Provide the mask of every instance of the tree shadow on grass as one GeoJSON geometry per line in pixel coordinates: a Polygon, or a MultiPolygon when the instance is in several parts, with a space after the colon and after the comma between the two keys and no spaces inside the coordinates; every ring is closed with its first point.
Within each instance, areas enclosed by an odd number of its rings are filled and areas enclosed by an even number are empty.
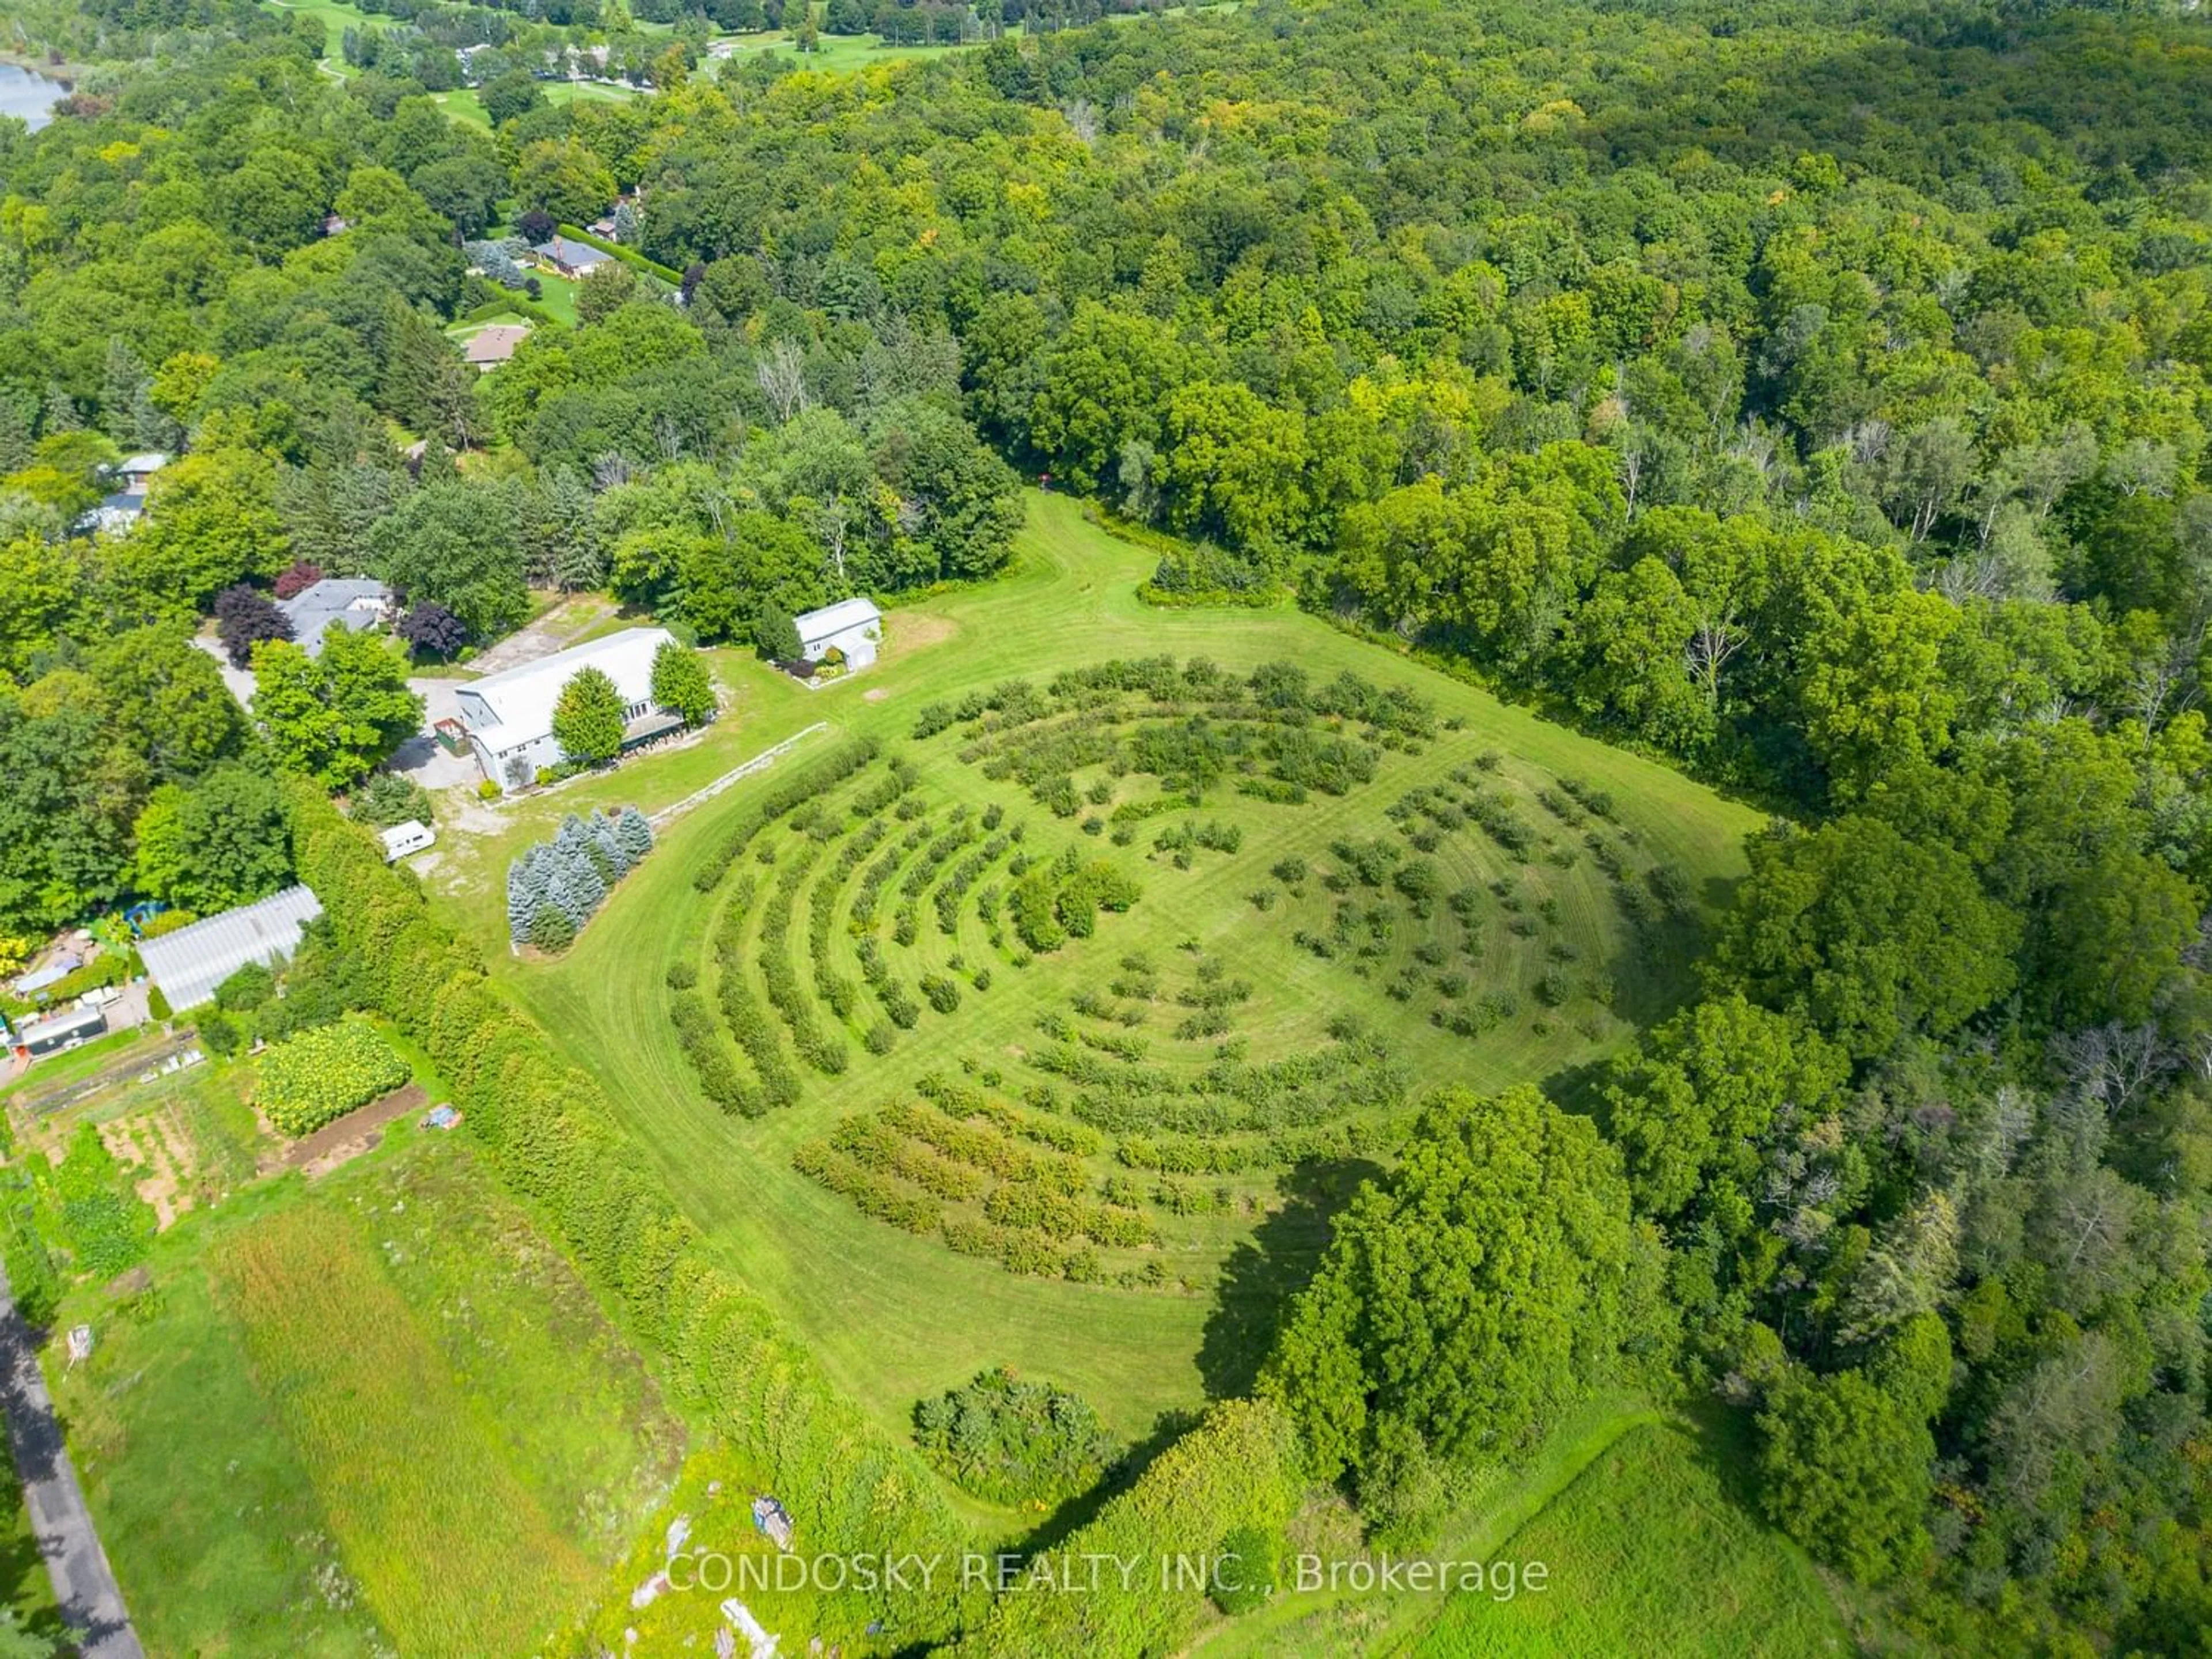
{"type": "MultiPolygon", "coordinates": [[[[1197,1362],[1209,1399],[1238,1398],[1249,1393],[1292,1299],[1312,1275],[1329,1237],[1329,1220],[1364,1181],[1382,1174],[1380,1166],[1364,1159],[1350,1158],[1298,1165],[1282,1177],[1277,1190],[1284,1202],[1264,1219],[1249,1240],[1235,1247],[1225,1263],[1213,1313],[1206,1324],[1197,1362]]],[[[1158,1455],[1196,1425],[1200,1413],[1188,1410],[1164,1413],[1146,1437],[1134,1444],[1096,1486],[1064,1504],[1020,1542],[1018,1553],[1028,1556],[1059,1547],[1115,1498],[1129,1489],[1158,1455]]]]}
{"type": "Polygon", "coordinates": [[[1363,1158],[1346,1158],[1300,1164],[1284,1176],[1277,1188],[1283,1203],[1263,1220],[1249,1240],[1237,1245],[1224,1264],[1213,1312],[1207,1322],[1196,1360],[1209,1398],[1232,1398],[1249,1394],[1287,1312],[1289,1303],[1310,1279],[1328,1241],[1331,1218],[1364,1181],[1382,1175],[1381,1166],[1363,1158]]]}
{"type": "Polygon", "coordinates": [[[1750,1413],[1708,1396],[1691,1400],[1678,1407],[1678,1416],[1690,1429],[1698,1458],[1713,1471],[1729,1498],[1752,1516],[1763,1518],[1757,1470],[1759,1437],[1750,1413]]]}
{"type": "Polygon", "coordinates": [[[1610,1133],[1609,1111],[1602,1091],[1613,1070],[1609,1060],[1593,1060],[1560,1067],[1543,1078],[1538,1085],[1546,1097],[1562,1110],[1595,1120],[1601,1132],[1610,1133]]]}
{"type": "Polygon", "coordinates": [[[1661,915],[1631,930],[1626,947],[1613,954],[1607,967],[1616,986],[1611,1010],[1620,1018],[1642,1029],[1659,1023],[1695,997],[1698,987],[1697,966],[1711,943],[1711,933],[1695,915],[1661,915]]]}

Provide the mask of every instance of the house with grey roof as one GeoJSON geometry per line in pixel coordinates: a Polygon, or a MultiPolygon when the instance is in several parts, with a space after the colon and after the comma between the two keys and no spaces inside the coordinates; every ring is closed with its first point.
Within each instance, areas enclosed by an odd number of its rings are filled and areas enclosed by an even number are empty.
{"type": "Polygon", "coordinates": [[[147,452],[129,456],[105,471],[110,482],[118,486],[80,519],[76,527],[85,532],[117,536],[126,532],[143,516],[147,486],[152,476],[167,464],[171,457],[161,452],[147,452]]]}
{"type": "Polygon", "coordinates": [[[564,235],[556,235],[547,242],[535,246],[532,251],[538,259],[563,276],[574,279],[582,277],[599,266],[608,263],[612,256],[594,246],[564,235]]]}
{"type": "Polygon", "coordinates": [[[319,655],[328,628],[335,622],[355,632],[367,631],[387,619],[392,609],[392,593],[382,582],[366,578],[325,578],[290,598],[276,601],[278,609],[291,622],[295,641],[309,657],[319,655]]]}
{"type": "Polygon", "coordinates": [[[878,608],[866,598],[852,598],[801,615],[794,618],[805,660],[818,665],[830,659],[833,650],[848,670],[857,670],[873,664],[882,636],[882,617],[878,608]]]}

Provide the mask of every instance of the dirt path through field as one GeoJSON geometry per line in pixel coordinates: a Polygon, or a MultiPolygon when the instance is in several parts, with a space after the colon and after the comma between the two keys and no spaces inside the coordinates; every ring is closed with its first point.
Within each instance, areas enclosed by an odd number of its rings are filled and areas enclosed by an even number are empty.
{"type": "Polygon", "coordinates": [[[304,1169],[311,1177],[321,1175],[379,1144],[383,1127],[395,1119],[428,1104],[428,1095],[419,1084],[409,1084],[394,1092],[343,1116],[262,1161],[257,1173],[264,1175],[285,1169],[304,1169]]]}

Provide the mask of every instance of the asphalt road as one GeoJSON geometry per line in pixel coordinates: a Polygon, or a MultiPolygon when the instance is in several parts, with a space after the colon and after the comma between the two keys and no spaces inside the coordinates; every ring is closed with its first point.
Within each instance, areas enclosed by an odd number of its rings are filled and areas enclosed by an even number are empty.
{"type": "Polygon", "coordinates": [[[0,1390],[15,1465],[21,1480],[27,1510],[64,1620],[86,1659],[144,1659],[142,1647],[90,1516],[37,1360],[35,1339],[15,1308],[3,1267],[0,1267],[0,1390]]]}

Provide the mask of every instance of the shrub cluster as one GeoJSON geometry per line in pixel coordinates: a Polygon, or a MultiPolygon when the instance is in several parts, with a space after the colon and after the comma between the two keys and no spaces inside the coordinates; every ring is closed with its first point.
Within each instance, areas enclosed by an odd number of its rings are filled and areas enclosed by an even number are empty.
{"type": "Polygon", "coordinates": [[[1090,1489],[1121,1455],[1121,1449],[1080,1397],[1049,1385],[1018,1381],[1011,1371],[1002,1369],[982,1372],[964,1387],[920,1401],[915,1414],[916,1443],[927,1461],[976,1497],[1001,1504],[1053,1504],[1090,1489]]]}
{"type": "Polygon", "coordinates": [[[1010,834],[995,835],[976,851],[962,860],[938,886],[933,898],[940,933],[950,936],[957,931],[959,908],[967,891],[980,877],[1012,847],[1015,839],[1010,834]]]}
{"type": "MultiPolygon", "coordinates": [[[[888,1017],[898,1029],[910,1030],[919,1022],[920,1008],[904,986],[892,975],[873,937],[862,936],[857,947],[864,977],[888,1017]]],[[[889,1052],[888,1044],[874,1052],[889,1052]]]]}
{"type": "Polygon", "coordinates": [[[863,873],[850,910],[850,928],[857,935],[872,928],[882,890],[915,850],[927,841],[930,831],[925,821],[914,823],[898,842],[868,866],[863,873]]]}

